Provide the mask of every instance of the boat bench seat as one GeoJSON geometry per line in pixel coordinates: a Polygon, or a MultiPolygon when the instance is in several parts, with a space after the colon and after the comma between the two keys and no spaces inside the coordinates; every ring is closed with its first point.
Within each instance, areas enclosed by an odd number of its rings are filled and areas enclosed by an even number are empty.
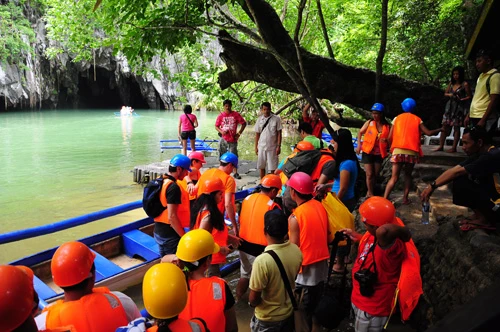
{"type": "Polygon", "coordinates": [[[138,256],[142,258],[147,261],[154,260],[160,258],[159,250],[158,245],[154,239],[154,238],[150,236],[139,230],[132,230],[122,234],[123,243],[124,249],[125,254],[130,257],[138,256]]]}
{"type": "Polygon", "coordinates": [[[93,251],[96,255],[94,262],[96,269],[96,282],[122,272],[124,271],[123,269],[100,254],[94,251],[93,251]]]}
{"type": "Polygon", "coordinates": [[[45,300],[49,299],[58,295],[55,291],[35,275],[33,279],[34,287],[34,288],[38,295],[40,299],[45,300]]]}

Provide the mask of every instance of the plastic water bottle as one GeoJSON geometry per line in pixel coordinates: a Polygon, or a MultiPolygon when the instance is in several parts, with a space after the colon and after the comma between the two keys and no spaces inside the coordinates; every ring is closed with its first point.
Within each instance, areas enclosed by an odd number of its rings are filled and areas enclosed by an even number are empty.
{"type": "Polygon", "coordinates": [[[422,203],[422,215],[421,222],[426,225],[430,223],[429,217],[430,209],[430,203],[427,201],[422,203]]]}

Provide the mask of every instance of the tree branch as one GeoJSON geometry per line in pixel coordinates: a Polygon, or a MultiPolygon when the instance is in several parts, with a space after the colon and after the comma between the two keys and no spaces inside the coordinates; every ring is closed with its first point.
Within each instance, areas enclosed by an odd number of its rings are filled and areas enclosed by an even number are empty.
{"type": "Polygon", "coordinates": [[[388,9],[388,0],[382,0],[382,11],[381,34],[381,38],[379,52],[376,61],[376,73],[375,96],[375,101],[381,100],[382,88],[381,83],[381,79],[383,71],[383,62],[386,50],[387,40],[387,23],[388,17],[387,13],[388,9]]]}
{"type": "Polygon", "coordinates": [[[320,0],[316,0],[316,2],[318,10],[318,14],[320,19],[323,35],[328,52],[330,58],[335,59],[334,55],[333,50],[330,43],[328,34],[321,6],[321,2],[320,0]]]}
{"type": "Polygon", "coordinates": [[[284,110],[292,105],[297,103],[303,100],[304,100],[304,98],[303,96],[299,96],[281,107],[274,113],[277,115],[278,115],[284,110]]]}

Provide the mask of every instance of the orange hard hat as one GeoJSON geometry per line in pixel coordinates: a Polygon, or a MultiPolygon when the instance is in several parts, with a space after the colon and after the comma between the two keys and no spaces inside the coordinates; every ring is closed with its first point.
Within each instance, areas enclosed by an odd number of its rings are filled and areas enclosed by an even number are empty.
{"type": "Polygon", "coordinates": [[[300,151],[311,150],[315,150],[315,148],[313,144],[307,141],[302,141],[298,142],[295,148],[296,150],[300,151]]]}
{"type": "Polygon", "coordinates": [[[388,200],[382,197],[374,196],[369,198],[364,202],[363,202],[359,208],[359,212],[361,216],[363,222],[375,226],[381,226],[385,224],[393,223],[395,219],[395,213],[396,211],[394,205],[388,200]]]}
{"type": "Polygon", "coordinates": [[[32,277],[24,269],[8,265],[1,265],[0,270],[0,330],[8,332],[13,331],[26,321],[31,314],[34,304],[34,290],[32,277]]]}
{"type": "Polygon", "coordinates": [[[221,179],[217,178],[211,178],[213,179],[208,179],[204,181],[202,188],[202,193],[205,194],[209,194],[216,191],[224,191],[225,189],[224,184],[223,184],[221,179]]]}
{"type": "Polygon", "coordinates": [[[73,241],[62,244],[55,252],[51,262],[51,267],[53,282],[60,287],[66,287],[75,285],[90,277],[90,273],[96,256],[84,243],[73,241]]]}
{"type": "Polygon", "coordinates": [[[265,176],[264,176],[261,181],[262,186],[266,188],[281,188],[282,184],[281,180],[279,176],[274,174],[269,174],[265,176]]]}
{"type": "Polygon", "coordinates": [[[314,187],[312,179],[309,175],[303,172],[295,172],[290,178],[287,182],[286,185],[292,188],[298,192],[302,194],[312,194],[314,191],[314,187]]]}
{"type": "Polygon", "coordinates": [[[200,161],[202,164],[206,163],[203,153],[199,151],[195,151],[190,153],[189,152],[188,158],[191,160],[195,159],[196,160],[200,161]]]}

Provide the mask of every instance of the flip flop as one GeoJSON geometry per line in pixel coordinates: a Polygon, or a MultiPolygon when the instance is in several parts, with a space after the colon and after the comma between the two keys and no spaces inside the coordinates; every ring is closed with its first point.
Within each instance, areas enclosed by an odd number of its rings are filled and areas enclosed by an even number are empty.
{"type": "Polygon", "coordinates": [[[488,225],[473,223],[466,223],[468,224],[464,224],[459,227],[461,231],[467,232],[475,229],[480,229],[494,231],[496,230],[496,227],[488,225]]]}
{"type": "Polygon", "coordinates": [[[410,198],[409,200],[405,202],[403,200],[402,205],[408,205],[412,204],[412,202],[410,198]]]}

